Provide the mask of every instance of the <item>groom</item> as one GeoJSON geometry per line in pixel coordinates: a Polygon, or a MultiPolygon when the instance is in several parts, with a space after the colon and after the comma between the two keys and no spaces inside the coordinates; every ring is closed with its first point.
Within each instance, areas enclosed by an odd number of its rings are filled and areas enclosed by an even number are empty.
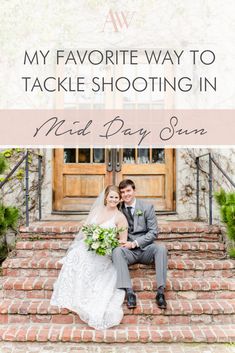
{"type": "Polygon", "coordinates": [[[114,265],[117,271],[117,288],[125,289],[127,296],[127,304],[128,308],[132,308],[136,307],[136,296],[133,291],[129,272],[128,265],[138,263],[149,264],[154,261],[155,262],[157,286],[156,302],[159,308],[165,309],[167,305],[164,294],[165,284],[166,286],[167,260],[167,251],[164,245],[154,243],[158,235],[157,222],[153,205],[144,202],[136,199],[135,183],[130,179],[126,179],[119,184],[119,188],[123,201],[120,209],[126,217],[128,222],[128,241],[113,250],[112,257],[114,265]]]}

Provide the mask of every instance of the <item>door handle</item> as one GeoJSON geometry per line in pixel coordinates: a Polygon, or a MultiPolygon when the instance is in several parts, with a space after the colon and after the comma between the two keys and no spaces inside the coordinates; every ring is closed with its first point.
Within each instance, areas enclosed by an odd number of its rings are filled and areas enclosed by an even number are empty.
{"type": "Polygon", "coordinates": [[[113,161],[112,154],[112,150],[113,149],[109,148],[107,150],[107,171],[111,172],[112,170],[113,172],[113,161]]]}
{"type": "Polygon", "coordinates": [[[122,165],[121,156],[121,152],[119,148],[117,149],[116,150],[116,157],[115,170],[116,172],[120,172],[121,170],[121,163],[122,165]]]}

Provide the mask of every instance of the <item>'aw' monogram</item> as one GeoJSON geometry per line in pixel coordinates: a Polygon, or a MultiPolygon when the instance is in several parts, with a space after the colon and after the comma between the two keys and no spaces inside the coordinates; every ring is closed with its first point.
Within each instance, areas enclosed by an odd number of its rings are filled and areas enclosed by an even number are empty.
{"type": "Polygon", "coordinates": [[[124,28],[128,29],[135,13],[136,12],[123,11],[117,12],[119,11],[113,11],[110,9],[106,18],[105,24],[104,25],[103,32],[104,32],[106,25],[112,25],[113,28],[115,32],[119,32],[120,31],[124,28]]]}

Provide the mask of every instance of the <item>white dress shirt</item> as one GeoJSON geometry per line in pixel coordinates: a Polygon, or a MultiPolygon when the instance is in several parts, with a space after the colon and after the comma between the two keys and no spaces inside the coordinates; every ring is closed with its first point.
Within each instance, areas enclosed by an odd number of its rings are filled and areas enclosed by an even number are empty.
{"type": "Polygon", "coordinates": [[[136,202],[136,198],[131,205],[129,205],[125,204],[126,211],[128,207],[131,207],[131,211],[132,215],[134,215],[136,202]]]}

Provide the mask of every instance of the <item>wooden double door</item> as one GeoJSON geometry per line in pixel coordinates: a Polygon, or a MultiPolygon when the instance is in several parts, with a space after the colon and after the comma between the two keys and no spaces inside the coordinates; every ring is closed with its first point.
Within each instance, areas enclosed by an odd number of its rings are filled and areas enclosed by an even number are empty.
{"type": "Polygon", "coordinates": [[[74,148],[72,149],[54,149],[53,206],[54,211],[67,211],[87,212],[97,196],[107,185],[112,184],[118,185],[120,181],[127,178],[131,179],[135,182],[138,197],[153,203],[157,211],[173,211],[175,208],[175,166],[174,149],[143,148],[139,149],[135,148],[116,149],[102,148],[74,148]]]}

